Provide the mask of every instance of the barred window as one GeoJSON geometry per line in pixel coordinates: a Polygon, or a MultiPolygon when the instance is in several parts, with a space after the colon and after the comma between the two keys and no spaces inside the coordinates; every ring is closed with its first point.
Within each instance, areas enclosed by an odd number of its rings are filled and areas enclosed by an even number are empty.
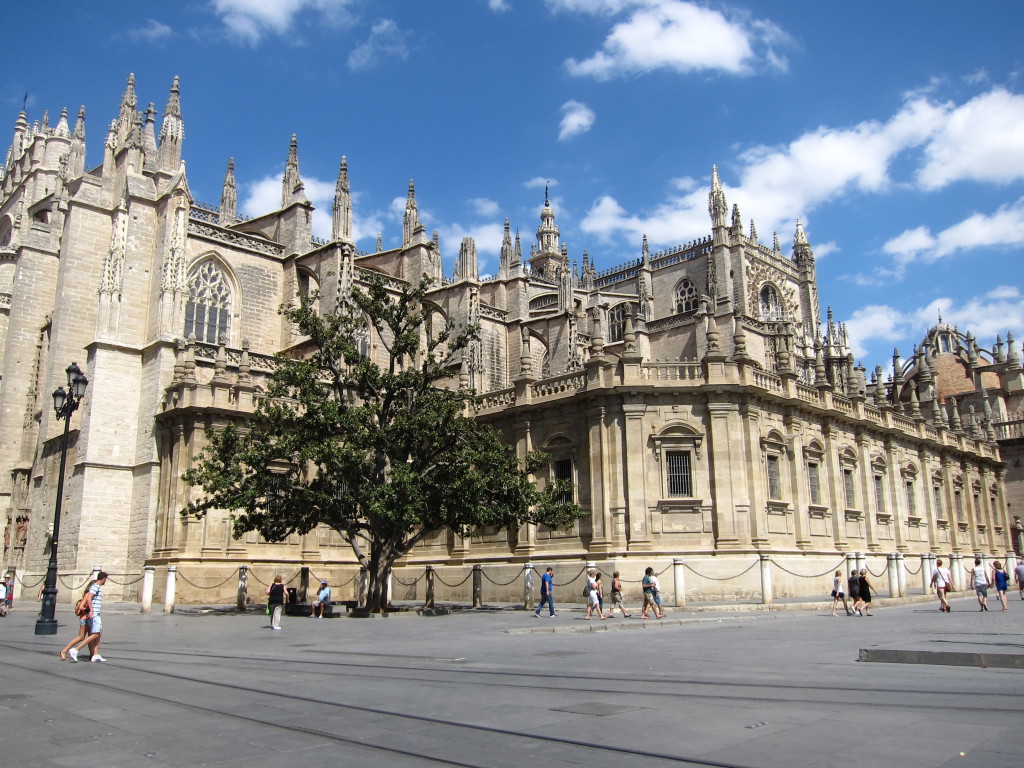
{"type": "Polygon", "coordinates": [[[979,524],[985,524],[984,513],[980,504],[980,496],[976,492],[973,496],[974,507],[976,518],[976,522],[979,524]]]}
{"type": "Polygon", "coordinates": [[[843,475],[844,485],[846,505],[847,508],[855,508],[855,495],[853,471],[849,469],[843,469],[843,475]]]}
{"type": "Polygon", "coordinates": [[[807,467],[808,482],[810,495],[810,503],[814,505],[821,505],[819,466],[818,462],[808,462],[807,467]]]}
{"type": "Polygon", "coordinates": [[[874,477],[874,483],[876,502],[876,512],[884,512],[886,509],[884,489],[884,476],[875,474],[874,477]]]}
{"type": "Polygon", "coordinates": [[[945,516],[942,500],[941,486],[935,485],[933,488],[933,496],[936,515],[936,519],[943,520],[945,516]]]}
{"type": "Polygon", "coordinates": [[[909,480],[905,482],[908,515],[912,517],[916,517],[915,496],[914,482],[909,480]]]}
{"type": "Polygon", "coordinates": [[[689,498],[693,496],[692,488],[691,455],[689,451],[667,451],[666,456],[668,491],[668,497],[678,497],[689,498]]]}
{"type": "Polygon", "coordinates": [[[612,308],[608,313],[609,341],[611,343],[622,341],[624,337],[626,316],[629,312],[629,303],[621,303],[612,308]]]}
{"type": "Polygon", "coordinates": [[[761,320],[779,320],[784,319],[782,305],[778,292],[774,286],[770,284],[765,284],[759,293],[761,320]]]}
{"type": "Polygon", "coordinates": [[[572,460],[567,458],[555,460],[552,464],[552,471],[555,480],[566,481],[570,484],[570,488],[567,488],[561,496],[559,500],[566,503],[571,503],[573,500],[573,493],[571,487],[573,476],[572,460]]]}
{"type": "Polygon", "coordinates": [[[964,510],[961,490],[957,489],[954,495],[955,508],[958,522],[964,522],[964,510]]]}
{"type": "Polygon", "coordinates": [[[777,500],[781,499],[781,492],[779,472],[779,456],[769,454],[766,458],[768,486],[768,499],[777,500]]]}
{"type": "Polygon", "coordinates": [[[186,304],[184,333],[186,337],[194,334],[198,341],[216,345],[221,335],[228,336],[231,301],[231,291],[221,271],[213,260],[206,260],[195,267],[190,274],[188,282],[189,296],[186,304]]]}

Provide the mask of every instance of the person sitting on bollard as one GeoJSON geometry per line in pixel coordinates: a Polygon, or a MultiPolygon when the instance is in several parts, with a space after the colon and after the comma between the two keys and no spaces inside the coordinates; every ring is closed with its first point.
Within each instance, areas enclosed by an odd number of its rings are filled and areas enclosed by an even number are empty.
{"type": "Polygon", "coordinates": [[[311,618],[323,618],[325,609],[331,602],[331,591],[326,580],[320,581],[320,588],[316,597],[316,601],[312,607],[311,618]]]}

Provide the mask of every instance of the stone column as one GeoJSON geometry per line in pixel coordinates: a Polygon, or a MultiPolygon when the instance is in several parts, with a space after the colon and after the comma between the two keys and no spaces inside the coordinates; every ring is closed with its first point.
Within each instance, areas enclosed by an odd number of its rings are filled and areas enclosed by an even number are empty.
{"type": "Polygon", "coordinates": [[[686,595],[685,588],[685,575],[684,562],[681,557],[673,558],[673,570],[675,594],[675,606],[682,609],[685,608],[686,595]]]}
{"type": "Polygon", "coordinates": [[[760,564],[760,570],[762,597],[762,604],[770,605],[773,601],[773,593],[772,580],[770,566],[770,556],[766,554],[759,554],[760,564]]]}
{"type": "Polygon", "coordinates": [[[428,564],[426,567],[425,579],[426,583],[425,593],[425,608],[434,608],[435,604],[435,571],[432,565],[428,564]]]}
{"type": "Polygon", "coordinates": [[[361,565],[357,585],[357,606],[360,608],[365,608],[367,603],[368,587],[368,569],[361,565]]]}
{"type": "Polygon", "coordinates": [[[239,612],[245,612],[247,605],[247,592],[248,574],[249,566],[245,564],[239,566],[238,584],[236,600],[236,607],[239,612]]]}
{"type": "MultiPolygon", "coordinates": [[[[710,447],[708,452],[713,480],[715,549],[738,547],[739,542],[736,526],[733,488],[735,480],[732,464],[732,435],[739,433],[738,412],[735,404],[728,402],[708,402],[710,447]]],[[[760,510],[755,510],[753,514],[760,514],[760,510]]]]}
{"type": "Polygon", "coordinates": [[[879,547],[877,535],[877,523],[875,513],[875,503],[873,497],[873,475],[870,457],[869,436],[860,431],[856,436],[858,451],[857,479],[859,502],[860,507],[864,514],[866,547],[872,551],[876,551],[879,547]]]}
{"type": "Polygon", "coordinates": [[[794,435],[791,439],[787,440],[786,453],[787,462],[789,466],[789,498],[793,499],[793,517],[795,544],[798,549],[805,550],[810,548],[811,544],[808,532],[808,520],[809,492],[806,479],[806,471],[804,463],[802,435],[798,434],[799,423],[791,417],[786,417],[785,426],[787,433],[794,435]]]}
{"type": "Polygon", "coordinates": [[[176,577],[177,567],[173,565],[168,565],[167,570],[164,606],[164,612],[169,614],[173,613],[175,604],[176,577]]]}
{"type": "Polygon", "coordinates": [[[895,554],[890,553],[886,555],[889,597],[891,598],[900,596],[899,585],[899,579],[897,571],[898,561],[895,554]]]}
{"type": "Polygon", "coordinates": [[[535,607],[534,594],[534,574],[535,568],[532,563],[525,563],[523,566],[523,600],[524,610],[529,610],[535,607]]]}
{"type": "Polygon", "coordinates": [[[963,555],[959,553],[955,553],[951,555],[951,563],[950,568],[953,585],[957,592],[963,591],[964,587],[963,555]]]}
{"type": "Polygon", "coordinates": [[[628,545],[630,549],[638,548],[644,550],[650,549],[650,524],[645,485],[646,475],[645,461],[647,453],[643,428],[643,418],[646,411],[645,393],[631,392],[623,396],[623,427],[625,435],[625,454],[624,459],[626,484],[626,516],[628,545]]]}
{"type": "Polygon", "coordinates": [[[590,483],[591,517],[593,536],[589,550],[606,552],[610,547],[610,518],[605,492],[608,485],[606,477],[608,454],[604,444],[604,407],[592,407],[587,410],[588,428],[588,474],[590,483]]]}
{"type": "Polygon", "coordinates": [[[933,553],[926,553],[921,555],[921,574],[923,593],[928,595],[931,590],[931,576],[935,568],[936,555],[933,553]]]}
{"type": "Polygon", "coordinates": [[[896,554],[896,561],[899,597],[904,597],[908,596],[907,573],[904,553],[900,552],[896,554]]]}
{"type": "Polygon", "coordinates": [[[155,566],[149,565],[144,566],[143,581],[143,585],[141,599],[141,613],[148,614],[151,612],[155,578],[155,566]]]}
{"type": "Polygon", "coordinates": [[[473,565],[472,576],[472,607],[477,608],[482,607],[482,565],[478,563],[473,565]]]}

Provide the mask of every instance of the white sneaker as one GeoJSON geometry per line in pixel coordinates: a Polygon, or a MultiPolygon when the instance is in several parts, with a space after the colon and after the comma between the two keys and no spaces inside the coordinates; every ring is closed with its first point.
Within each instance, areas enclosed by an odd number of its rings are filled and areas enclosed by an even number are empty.
{"type": "Polygon", "coordinates": [[[91,662],[101,663],[103,662],[107,662],[105,658],[98,654],[91,656],[91,662]]]}
{"type": "Polygon", "coordinates": [[[68,657],[70,662],[74,663],[78,662],[78,649],[73,648],[68,651],[68,657]]]}

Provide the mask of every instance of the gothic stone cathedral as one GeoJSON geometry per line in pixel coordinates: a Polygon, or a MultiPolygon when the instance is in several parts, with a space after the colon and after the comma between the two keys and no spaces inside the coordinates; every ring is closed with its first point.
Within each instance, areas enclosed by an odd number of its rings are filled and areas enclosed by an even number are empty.
{"type": "Polygon", "coordinates": [[[427,275],[434,282],[430,297],[447,319],[480,324],[480,338],[452,373],[452,386],[470,385],[484,396],[478,417],[491,423],[523,454],[535,448],[550,452],[549,476],[569,478],[584,515],[571,530],[484,531],[469,540],[442,530],[419,546],[396,572],[395,598],[416,598],[415,577],[428,565],[455,576],[483,563],[494,583],[489,599],[515,599],[523,563],[560,563],[568,575],[588,560],[635,580],[648,564],[661,570],[677,558],[693,566],[687,588],[691,597],[743,596],[757,593],[755,561],[768,554],[775,564],[776,595],[817,594],[845,553],[862,553],[876,573],[889,555],[904,554],[909,571],[929,553],[1006,557],[1014,547],[1007,472],[1019,471],[1000,458],[1000,442],[1020,460],[1021,361],[1012,336],[988,352],[974,338],[940,322],[888,376],[853,364],[845,327],[820,314],[813,250],[798,222],[791,253],[742,226],[738,207],[729,208],[715,170],[709,193],[710,230],[683,245],[654,254],[646,247],[620,266],[597,273],[584,250],[580,265],[571,260],[547,200],[528,255],[506,222],[497,275],[480,276],[475,243],[464,239],[450,276],[443,266],[437,235],[428,236],[419,220],[413,184],[409,184],[401,247],[365,254],[354,247],[347,163],[341,158],[329,241],[313,238],[294,137],[288,155],[279,209],[244,219],[238,216],[233,164],[229,161],[219,206],[199,204],[190,193],[182,157],[183,121],[176,78],[158,127],[154,108],[139,112],[132,77],[106,137],[102,165],[85,168],[85,113],[32,123],[21,112],[0,178],[0,525],[4,526],[3,566],[27,589],[40,580],[48,560],[63,425],[53,415],[50,394],[76,360],[91,381],[81,410],[73,416],[59,549],[62,601],[97,565],[112,574],[111,597],[136,600],[143,566],[178,566],[180,601],[231,600],[240,563],[265,580],[306,567],[337,585],[351,583],[358,566],[339,535],[325,528],[272,545],[253,534],[233,539],[227,514],[184,522],[178,513],[194,491],[179,479],[214,428],[250,414],[272,370],[273,357],[302,343],[275,311],[301,293],[319,290],[324,310],[373,270],[397,285],[427,275]]]}

